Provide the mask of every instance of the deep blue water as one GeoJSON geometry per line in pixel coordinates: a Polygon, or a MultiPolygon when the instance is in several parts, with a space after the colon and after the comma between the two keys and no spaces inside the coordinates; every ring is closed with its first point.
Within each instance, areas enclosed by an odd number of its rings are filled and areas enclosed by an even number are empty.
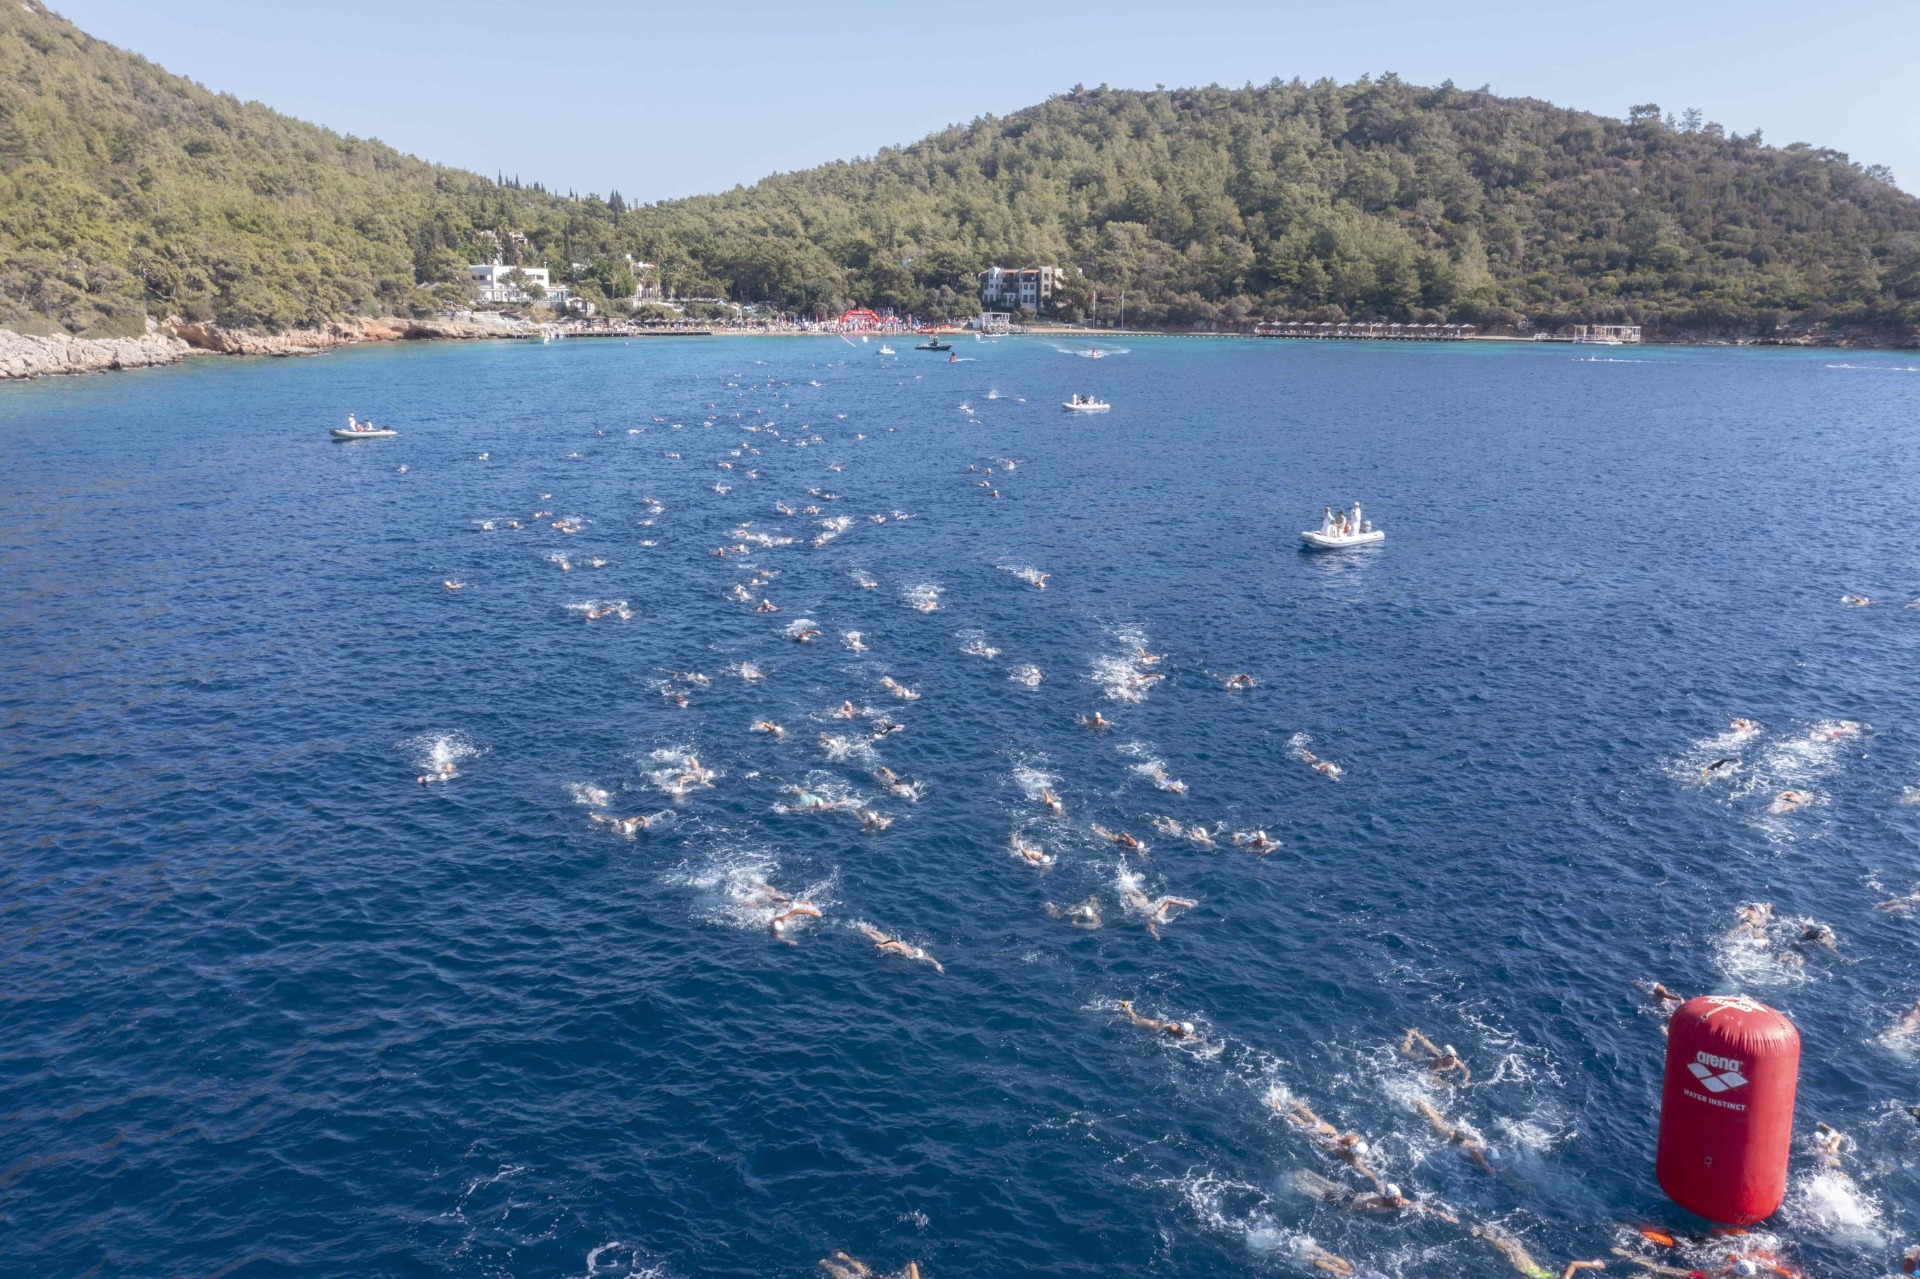
{"type": "Polygon", "coordinates": [[[1095,363],[1031,338],[959,346],[971,363],[816,339],[395,347],[0,387],[0,1273],[19,1275],[803,1276],[832,1251],[948,1276],[1311,1274],[1308,1240],[1389,1277],[1512,1274],[1467,1225],[1493,1221],[1551,1266],[1632,1243],[1642,1222],[1694,1229],[1651,1177],[1662,1035],[1631,980],[1756,995],[1790,1013],[1806,1040],[1791,1198],[1759,1241],[1814,1277],[1884,1273],[1916,1223],[1916,1058],[1889,1030],[1920,991],[1913,919],[1874,905],[1920,888],[1920,686],[1919,365],[1899,354],[1547,347],[1144,340],[1095,363]],[[1354,1216],[1301,1194],[1296,1169],[1361,1188],[1268,1107],[1291,1096],[1374,1141],[1381,1172],[1464,1220],[1354,1216]],[[1390,535],[1371,552],[1303,554],[1295,532],[1356,498],[1390,535]],[[1408,1026],[1460,1049],[1473,1083],[1440,1085],[1395,1049],[1408,1026]],[[1490,1177],[1434,1136],[1416,1096],[1486,1136],[1501,1172],[1490,1177]],[[1195,902],[1154,938],[1120,898],[1121,874],[1195,902]],[[1821,1176],[1803,1137],[1822,1119],[1853,1135],[1848,1177],[1821,1176]],[[868,802],[891,826],[796,810],[786,787],[868,802]],[[323,433],[352,410],[400,428],[398,440],[333,446],[323,433]],[[1197,1047],[1127,1026],[1113,1001],[1200,1025],[1197,1047]],[[820,908],[784,945],[765,930],[773,889],[820,908]],[[1772,901],[1780,921],[1765,942],[1726,939],[1742,901],[1772,901]],[[860,921],[924,947],[946,970],[876,952],[860,921]],[[1832,925],[1839,953],[1793,954],[1801,917],[1832,925]],[[1213,849],[1153,829],[1154,816],[1222,828],[1213,849]],[[1093,896],[1105,926],[1082,931],[1044,911],[1093,896]],[[663,792],[691,754],[714,776],[678,799],[663,792]],[[677,814],[631,840],[592,818],[677,814]],[[1264,858],[1231,846],[1231,832],[1265,828],[1282,846],[1264,858]],[[872,779],[881,763],[926,788],[913,803],[872,779]],[[1055,407],[1079,389],[1113,400],[1097,419],[1055,407]],[[1123,856],[1090,823],[1135,832],[1150,852],[1123,856]],[[1008,851],[1017,830],[1054,860],[1037,870],[1008,851]],[[1345,770],[1331,782],[1298,758],[1302,744],[1345,770]],[[458,776],[421,786],[438,750],[458,776]],[[1782,788],[1812,802],[1769,815],[1782,788]]]}

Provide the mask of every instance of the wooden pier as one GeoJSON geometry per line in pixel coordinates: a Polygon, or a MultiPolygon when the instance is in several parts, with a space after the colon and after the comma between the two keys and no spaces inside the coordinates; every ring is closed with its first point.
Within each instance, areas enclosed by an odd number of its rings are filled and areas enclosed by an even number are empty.
{"type": "Polygon", "coordinates": [[[1255,325],[1254,336],[1277,338],[1426,341],[1465,340],[1478,336],[1475,326],[1468,324],[1412,324],[1377,322],[1299,322],[1285,321],[1255,325]]]}

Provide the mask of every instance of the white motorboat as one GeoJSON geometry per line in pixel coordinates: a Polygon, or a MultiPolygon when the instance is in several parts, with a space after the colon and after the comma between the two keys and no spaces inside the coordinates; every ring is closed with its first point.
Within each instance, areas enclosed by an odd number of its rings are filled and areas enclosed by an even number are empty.
{"type": "Polygon", "coordinates": [[[883,344],[878,350],[878,354],[883,355],[894,355],[895,353],[891,347],[883,344]]]}
{"type": "Polygon", "coordinates": [[[1383,542],[1386,536],[1383,530],[1371,529],[1361,532],[1348,534],[1324,532],[1319,530],[1302,530],[1300,537],[1307,546],[1316,549],[1340,549],[1383,542]]]}
{"type": "Polygon", "coordinates": [[[1111,407],[1109,403],[1091,397],[1083,399],[1077,397],[1061,404],[1065,411],[1079,413],[1096,413],[1108,411],[1111,407]]]}
{"type": "Polygon", "coordinates": [[[332,428],[330,433],[333,438],[340,441],[393,438],[398,434],[394,429],[365,426],[352,428],[332,428]]]}

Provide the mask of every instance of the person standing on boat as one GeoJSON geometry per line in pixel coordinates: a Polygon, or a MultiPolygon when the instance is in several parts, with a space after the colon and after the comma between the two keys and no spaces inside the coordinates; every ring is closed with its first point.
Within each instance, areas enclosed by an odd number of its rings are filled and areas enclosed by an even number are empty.
{"type": "Polygon", "coordinates": [[[1357,535],[1364,531],[1363,516],[1360,504],[1356,500],[1352,510],[1351,533],[1357,535]]]}
{"type": "Polygon", "coordinates": [[[1334,517],[1330,507],[1323,507],[1323,521],[1320,532],[1324,535],[1329,535],[1333,532],[1334,524],[1334,517]]]}

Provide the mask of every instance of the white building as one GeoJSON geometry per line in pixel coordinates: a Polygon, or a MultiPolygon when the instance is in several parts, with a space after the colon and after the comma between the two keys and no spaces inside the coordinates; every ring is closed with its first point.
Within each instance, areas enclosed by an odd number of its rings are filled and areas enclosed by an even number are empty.
{"type": "Polygon", "coordinates": [[[552,292],[549,270],[544,268],[506,266],[497,259],[493,263],[469,265],[469,273],[478,289],[480,302],[505,303],[520,303],[531,300],[524,286],[537,285],[550,296],[552,292]],[[506,278],[517,269],[525,278],[523,286],[516,286],[506,278]]]}
{"type": "Polygon", "coordinates": [[[1638,343],[1642,342],[1642,326],[1622,324],[1615,325],[1591,324],[1570,326],[1569,331],[1574,342],[1611,344],[1638,343]]]}
{"type": "Polygon", "coordinates": [[[1023,308],[1038,313],[1049,300],[1055,284],[1061,273],[1056,267],[1012,269],[995,266],[980,273],[980,301],[983,309],[1013,311],[1023,308]]]}

